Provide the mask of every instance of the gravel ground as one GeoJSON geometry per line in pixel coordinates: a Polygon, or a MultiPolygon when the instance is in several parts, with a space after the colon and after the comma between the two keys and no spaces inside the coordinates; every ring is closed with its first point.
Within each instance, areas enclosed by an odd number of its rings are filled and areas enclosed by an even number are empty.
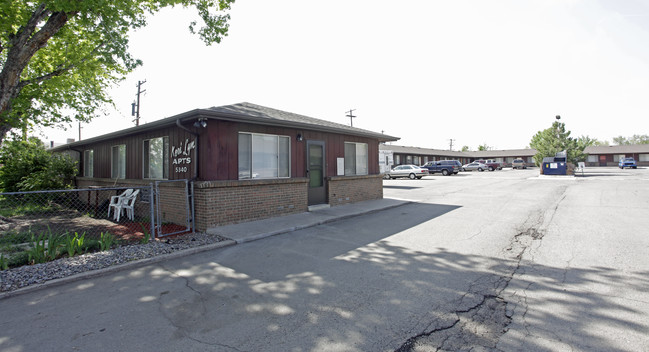
{"type": "Polygon", "coordinates": [[[132,261],[149,258],[190,248],[219,242],[227,240],[221,236],[202,233],[195,233],[167,239],[158,240],[145,244],[136,244],[121,246],[109,251],[90,253],[70,258],[62,258],[46,263],[26,266],[0,271],[0,292],[7,292],[31,285],[38,284],[51,280],[65,277],[88,271],[100,269],[132,261]]]}

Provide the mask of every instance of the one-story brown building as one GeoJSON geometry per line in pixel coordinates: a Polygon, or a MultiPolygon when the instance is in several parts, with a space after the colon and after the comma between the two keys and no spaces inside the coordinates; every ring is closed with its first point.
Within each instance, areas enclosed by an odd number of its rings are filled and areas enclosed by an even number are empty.
{"type": "Polygon", "coordinates": [[[493,159],[505,166],[511,166],[512,161],[519,158],[524,160],[528,166],[534,166],[534,161],[533,157],[536,153],[536,150],[531,148],[523,149],[499,150],[475,151],[466,151],[466,152],[415,147],[411,147],[385,144],[387,145],[380,145],[380,150],[392,153],[393,166],[407,164],[423,165],[429,161],[444,160],[450,159],[460,161],[463,165],[479,159],[493,159]]]}
{"type": "Polygon", "coordinates": [[[378,159],[380,143],[399,140],[398,138],[362,129],[248,103],[230,105],[194,110],[139,126],[56,147],[52,151],[68,153],[79,160],[81,174],[76,180],[78,188],[96,186],[145,185],[158,180],[190,180],[193,184],[193,193],[195,228],[200,231],[219,225],[308,211],[309,207],[319,205],[332,206],[384,197],[378,159]]]}
{"type": "Polygon", "coordinates": [[[636,160],[638,166],[649,166],[649,144],[639,144],[635,145],[626,145],[604,146],[592,146],[586,147],[584,151],[587,155],[586,166],[618,166],[618,163],[621,158],[632,157],[636,160]]]}

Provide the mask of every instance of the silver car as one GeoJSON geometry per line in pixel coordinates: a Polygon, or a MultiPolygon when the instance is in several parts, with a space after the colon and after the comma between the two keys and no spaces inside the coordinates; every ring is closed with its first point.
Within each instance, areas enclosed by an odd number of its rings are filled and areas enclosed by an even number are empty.
{"type": "Polygon", "coordinates": [[[462,170],[465,171],[472,171],[476,170],[481,172],[488,169],[488,166],[485,164],[477,162],[473,162],[473,163],[466,164],[462,166],[462,170]]]}
{"type": "Polygon", "coordinates": [[[393,179],[401,177],[407,177],[411,179],[420,179],[424,176],[429,175],[428,169],[424,168],[414,165],[401,165],[395,167],[386,174],[387,178],[393,179]]]}

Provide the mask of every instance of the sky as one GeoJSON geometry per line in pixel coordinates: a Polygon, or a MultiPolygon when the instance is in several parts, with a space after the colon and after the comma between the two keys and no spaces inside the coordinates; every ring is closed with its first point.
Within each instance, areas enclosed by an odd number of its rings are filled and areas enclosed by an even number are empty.
{"type": "MultiPolygon", "coordinates": [[[[145,63],[110,91],[118,109],[108,109],[109,114],[81,126],[81,139],[132,127],[131,104],[136,98],[138,81],[143,81],[140,111],[140,125],[195,109],[247,102],[343,124],[351,124],[347,112],[353,108],[353,126],[398,137],[397,145],[450,150],[467,146],[473,151],[483,144],[494,150],[527,148],[534,134],[551,126],[558,114],[573,137],[585,136],[611,142],[614,137],[649,133],[649,2],[642,0],[443,0],[408,0],[399,2],[379,0],[278,0],[240,0],[232,5],[229,35],[219,44],[207,46],[187,29],[191,20],[198,18],[193,9],[171,8],[152,16],[146,28],[130,33],[130,52],[145,63]]],[[[45,140],[63,144],[67,138],[80,139],[76,122],[65,131],[48,129],[41,132],[45,140]]]]}

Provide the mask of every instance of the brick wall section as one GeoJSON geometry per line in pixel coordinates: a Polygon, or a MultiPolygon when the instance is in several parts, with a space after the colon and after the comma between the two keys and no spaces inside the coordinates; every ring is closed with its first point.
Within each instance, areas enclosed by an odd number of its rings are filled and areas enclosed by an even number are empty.
{"type": "Polygon", "coordinates": [[[180,182],[164,182],[159,184],[159,198],[160,210],[163,223],[171,223],[184,226],[191,223],[191,201],[186,194],[188,194],[190,185],[188,183],[187,190],[186,190],[184,181],[180,182]]]}
{"type": "Polygon", "coordinates": [[[342,205],[356,202],[383,198],[383,186],[382,175],[368,175],[366,176],[338,176],[328,178],[328,194],[329,204],[332,206],[342,205]]]}
{"type": "Polygon", "coordinates": [[[256,180],[226,181],[198,181],[194,184],[196,229],[202,231],[215,226],[304,212],[308,210],[307,202],[308,178],[296,178],[292,179],[256,180]]]}

